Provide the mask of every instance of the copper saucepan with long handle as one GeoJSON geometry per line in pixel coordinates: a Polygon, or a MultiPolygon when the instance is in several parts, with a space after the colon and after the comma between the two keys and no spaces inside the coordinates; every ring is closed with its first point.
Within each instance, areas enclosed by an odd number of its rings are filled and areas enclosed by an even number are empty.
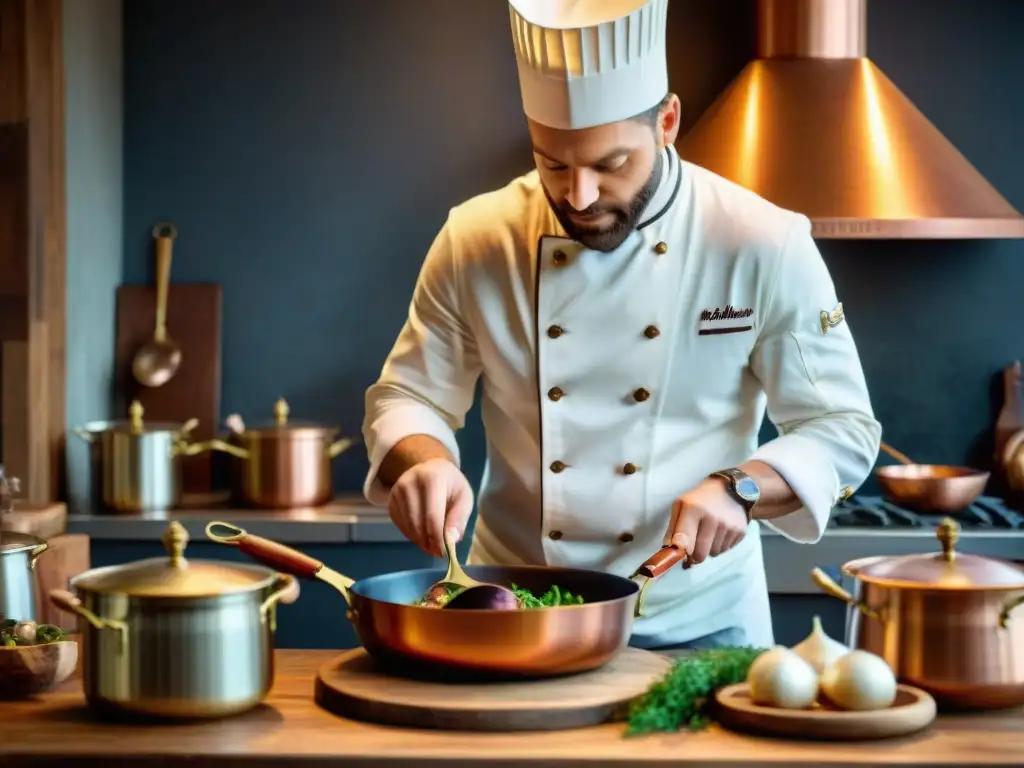
{"type": "Polygon", "coordinates": [[[525,588],[538,595],[555,586],[583,597],[584,603],[548,608],[513,610],[475,610],[426,607],[415,604],[446,572],[439,568],[398,572],[355,581],[325,566],[322,562],[289,547],[249,533],[229,523],[211,522],[205,530],[211,541],[236,546],[248,557],[280,572],[307,579],[317,579],[334,587],[348,603],[347,615],[368,653],[396,668],[406,667],[419,672],[441,668],[497,676],[543,677],[586,671],[602,666],[628,644],[634,617],[641,615],[644,592],[653,581],[686,558],[685,552],[674,547],[663,547],[640,566],[631,578],[591,570],[540,566],[467,566],[465,572],[478,581],[525,588]]]}
{"type": "Polygon", "coordinates": [[[918,464],[901,452],[883,442],[879,448],[901,464],[881,467],[874,471],[885,498],[893,503],[925,514],[953,514],[962,513],[982,494],[990,476],[989,472],[961,466],[918,464]]]}

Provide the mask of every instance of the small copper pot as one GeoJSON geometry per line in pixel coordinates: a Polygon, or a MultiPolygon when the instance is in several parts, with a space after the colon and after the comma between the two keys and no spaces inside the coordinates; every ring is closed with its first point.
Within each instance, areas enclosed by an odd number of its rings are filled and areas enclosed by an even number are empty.
{"type": "Polygon", "coordinates": [[[239,459],[235,474],[235,493],[244,502],[255,507],[279,509],[323,506],[334,499],[331,460],[358,442],[357,438],[337,438],[338,428],[309,422],[289,421],[289,406],[282,398],[274,406],[274,420],[271,424],[253,429],[246,427],[234,434],[232,453],[239,459]]]}
{"type": "Polygon", "coordinates": [[[952,518],[945,519],[937,530],[943,552],[934,554],[863,558],[843,564],[841,572],[857,581],[852,595],[817,568],[811,576],[823,591],[849,604],[846,644],[875,654],[885,659],[900,680],[930,692],[942,710],[991,709],[1024,705],[1024,610],[1024,570],[1011,563],[954,551],[960,528],[952,518]]]}

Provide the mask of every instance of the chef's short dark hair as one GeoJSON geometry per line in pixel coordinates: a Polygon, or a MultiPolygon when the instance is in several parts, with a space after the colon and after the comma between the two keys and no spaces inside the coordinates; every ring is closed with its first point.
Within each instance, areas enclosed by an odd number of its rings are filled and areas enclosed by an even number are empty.
{"type": "Polygon", "coordinates": [[[632,120],[646,124],[653,129],[657,126],[658,118],[661,110],[668,105],[671,94],[667,93],[660,102],[648,109],[634,116],[632,120]]]}

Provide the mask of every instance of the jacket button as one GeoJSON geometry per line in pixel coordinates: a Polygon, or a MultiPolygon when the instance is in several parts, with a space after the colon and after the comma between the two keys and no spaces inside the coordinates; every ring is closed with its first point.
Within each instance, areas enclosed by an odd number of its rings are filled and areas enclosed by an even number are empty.
{"type": "Polygon", "coordinates": [[[550,470],[555,473],[560,473],[567,468],[566,464],[560,460],[556,460],[550,464],[550,470]]]}
{"type": "Polygon", "coordinates": [[[644,402],[650,398],[650,392],[644,388],[638,388],[633,394],[634,400],[638,402],[644,402]]]}
{"type": "Polygon", "coordinates": [[[549,531],[548,537],[552,540],[556,541],[561,539],[563,535],[561,531],[555,530],[549,531]]]}
{"type": "Polygon", "coordinates": [[[622,468],[623,473],[627,475],[633,475],[638,471],[638,467],[632,463],[626,463],[622,468]]]}
{"type": "Polygon", "coordinates": [[[560,250],[556,250],[552,255],[552,259],[554,264],[558,266],[564,265],[567,261],[567,256],[564,252],[560,250]]]}
{"type": "Polygon", "coordinates": [[[561,399],[565,393],[562,389],[556,386],[552,388],[548,391],[548,395],[549,399],[553,401],[557,401],[561,399]]]}
{"type": "Polygon", "coordinates": [[[657,243],[654,247],[654,252],[659,255],[667,253],[668,249],[668,245],[663,241],[657,243]]]}
{"type": "Polygon", "coordinates": [[[650,325],[645,328],[644,333],[645,337],[649,339],[654,339],[660,335],[660,331],[655,325],[650,325]]]}
{"type": "Polygon", "coordinates": [[[619,537],[619,541],[623,544],[633,542],[634,538],[633,534],[629,532],[623,532],[619,537]]]}
{"type": "Polygon", "coordinates": [[[562,335],[564,331],[560,326],[556,325],[551,325],[547,330],[547,334],[549,338],[554,339],[558,338],[562,335]]]}

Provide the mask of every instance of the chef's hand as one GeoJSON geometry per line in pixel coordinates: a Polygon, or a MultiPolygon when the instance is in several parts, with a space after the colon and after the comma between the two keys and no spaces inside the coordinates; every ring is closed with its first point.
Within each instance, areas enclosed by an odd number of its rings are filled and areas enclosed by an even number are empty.
{"type": "Polygon", "coordinates": [[[431,459],[415,465],[401,474],[390,491],[388,508],[391,519],[406,537],[430,555],[437,557],[443,556],[443,532],[447,528],[455,542],[461,539],[473,508],[473,493],[468,481],[456,465],[447,459],[431,459]]]}
{"type": "Polygon", "coordinates": [[[723,481],[715,478],[708,478],[695,488],[676,499],[672,506],[670,524],[663,544],[675,546],[688,554],[687,566],[700,563],[710,556],[714,557],[729,550],[744,538],[748,525],[745,510],[728,492],[723,481]]]}

